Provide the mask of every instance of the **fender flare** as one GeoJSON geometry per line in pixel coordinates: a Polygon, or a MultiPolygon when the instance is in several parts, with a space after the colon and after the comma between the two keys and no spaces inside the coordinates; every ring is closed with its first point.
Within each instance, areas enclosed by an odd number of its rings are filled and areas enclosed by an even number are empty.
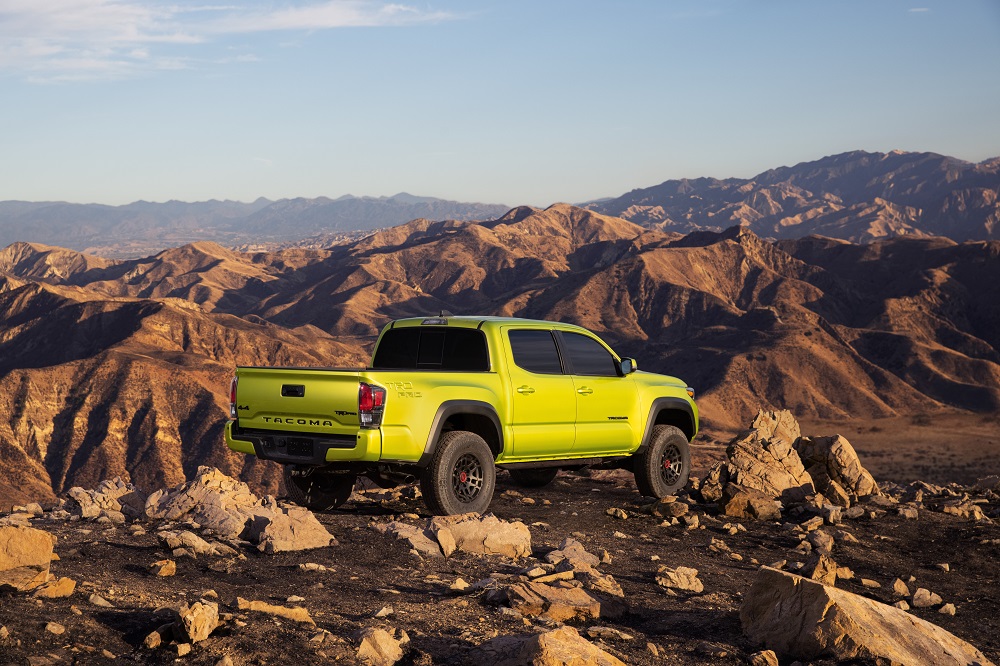
{"type": "Polygon", "coordinates": [[[666,409],[683,412],[687,415],[691,423],[692,431],[696,431],[696,423],[693,410],[690,403],[685,399],[677,397],[662,397],[654,400],[649,410],[646,422],[645,431],[640,445],[634,453],[639,453],[647,447],[655,424],[655,416],[661,411],[666,409]]]}
{"type": "Polygon", "coordinates": [[[443,425],[450,417],[462,414],[470,414],[487,417],[494,426],[501,453],[504,447],[504,437],[500,419],[493,405],[483,401],[467,400],[452,400],[441,403],[433,419],[424,450],[417,462],[417,467],[424,468],[428,466],[435,451],[443,425]]]}

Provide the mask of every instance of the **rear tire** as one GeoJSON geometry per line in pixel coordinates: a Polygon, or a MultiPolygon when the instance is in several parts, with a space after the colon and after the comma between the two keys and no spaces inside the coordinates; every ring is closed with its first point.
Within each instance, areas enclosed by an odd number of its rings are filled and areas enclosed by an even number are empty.
{"type": "Polygon", "coordinates": [[[652,431],[648,445],[634,457],[633,468],[636,484],[640,493],[645,496],[660,498],[673,495],[686,486],[690,472],[690,452],[687,438],[678,427],[665,425],[655,425],[652,431]]]}
{"type": "Polygon", "coordinates": [[[485,512],[491,502],[495,487],[496,473],[493,453],[481,436],[467,431],[451,431],[442,435],[429,465],[422,471],[420,483],[425,502],[432,513],[439,515],[448,515],[485,512]]]}
{"type": "Polygon", "coordinates": [[[288,497],[293,502],[314,511],[327,511],[339,507],[349,500],[357,478],[356,474],[334,474],[317,470],[305,476],[294,475],[292,465],[285,465],[283,469],[283,476],[288,497]]]}
{"type": "Polygon", "coordinates": [[[552,482],[556,477],[558,473],[558,468],[553,467],[551,468],[519,469],[513,469],[509,470],[511,480],[515,485],[526,488],[538,488],[546,486],[552,482]]]}

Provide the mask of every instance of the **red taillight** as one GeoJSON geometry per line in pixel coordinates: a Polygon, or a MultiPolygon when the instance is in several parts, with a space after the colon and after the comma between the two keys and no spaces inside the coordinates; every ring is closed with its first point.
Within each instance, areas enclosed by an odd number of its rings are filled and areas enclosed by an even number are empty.
{"type": "Polygon", "coordinates": [[[361,383],[359,386],[358,403],[359,423],[363,428],[376,428],[380,427],[384,408],[386,393],[384,388],[377,386],[361,383]]]}
{"type": "Polygon", "coordinates": [[[237,414],[236,397],[238,378],[234,376],[231,382],[230,395],[230,417],[234,419],[237,418],[237,414]]]}

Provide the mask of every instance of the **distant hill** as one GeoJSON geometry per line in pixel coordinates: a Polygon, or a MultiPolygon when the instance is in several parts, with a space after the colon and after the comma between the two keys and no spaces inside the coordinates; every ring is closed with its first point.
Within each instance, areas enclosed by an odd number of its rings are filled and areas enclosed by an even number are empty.
{"type": "Polygon", "coordinates": [[[244,254],[204,241],[134,260],[106,261],[64,249],[20,242],[0,251],[0,479],[0,501],[55,492],[125,472],[151,487],[178,482],[200,464],[214,464],[274,492],[276,469],[226,452],[219,439],[227,405],[228,378],[237,364],[363,365],[380,328],[392,318],[450,311],[463,314],[506,315],[572,321],[602,334],[620,353],[638,358],[640,369],[678,375],[696,388],[705,426],[735,429],[761,408],[789,408],[802,418],[857,419],[921,415],[945,408],[990,414],[1000,411],[1000,241],[956,243],[940,237],[894,238],[862,245],[818,236],[772,242],[741,226],[684,235],[655,230],[564,203],[543,210],[521,206],[488,223],[416,220],[331,249],[244,254]]]}
{"type": "Polygon", "coordinates": [[[666,181],[656,186],[634,190],[617,198],[589,203],[585,208],[627,219],[643,226],[684,233],[700,230],[720,231],[733,225],[745,226],[761,236],[781,239],[798,238],[815,234],[862,243],[899,236],[942,236],[956,241],[1000,239],[1000,157],[975,164],[932,153],[909,153],[896,151],[885,154],[856,151],[768,171],[749,179],[725,179],[703,178],[666,181]]]}
{"type": "Polygon", "coordinates": [[[453,219],[459,220],[492,219],[504,213],[509,207],[495,204],[464,203],[401,193],[391,197],[302,198],[273,201],[261,198],[251,203],[227,201],[149,203],[141,201],[121,206],[40,202],[0,201],[0,247],[19,241],[61,246],[114,258],[132,258],[192,242],[211,241],[230,246],[297,241],[312,236],[332,236],[339,233],[395,226],[416,218],[453,219]]]}

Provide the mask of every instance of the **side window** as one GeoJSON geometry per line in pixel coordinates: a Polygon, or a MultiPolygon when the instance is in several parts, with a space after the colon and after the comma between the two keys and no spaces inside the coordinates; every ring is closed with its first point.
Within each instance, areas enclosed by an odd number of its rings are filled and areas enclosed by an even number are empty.
{"type": "Polygon", "coordinates": [[[613,357],[602,345],[592,338],[576,333],[562,332],[562,340],[568,354],[573,375],[581,375],[618,376],[616,364],[613,357]]]}
{"type": "Polygon", "coordinates": [[[551,332],[542,330],[510,330],[508,336],[514,361],[517,366],[530,372],[545,374],[562,374],[562,369],[556,344],[551,332]]]}

